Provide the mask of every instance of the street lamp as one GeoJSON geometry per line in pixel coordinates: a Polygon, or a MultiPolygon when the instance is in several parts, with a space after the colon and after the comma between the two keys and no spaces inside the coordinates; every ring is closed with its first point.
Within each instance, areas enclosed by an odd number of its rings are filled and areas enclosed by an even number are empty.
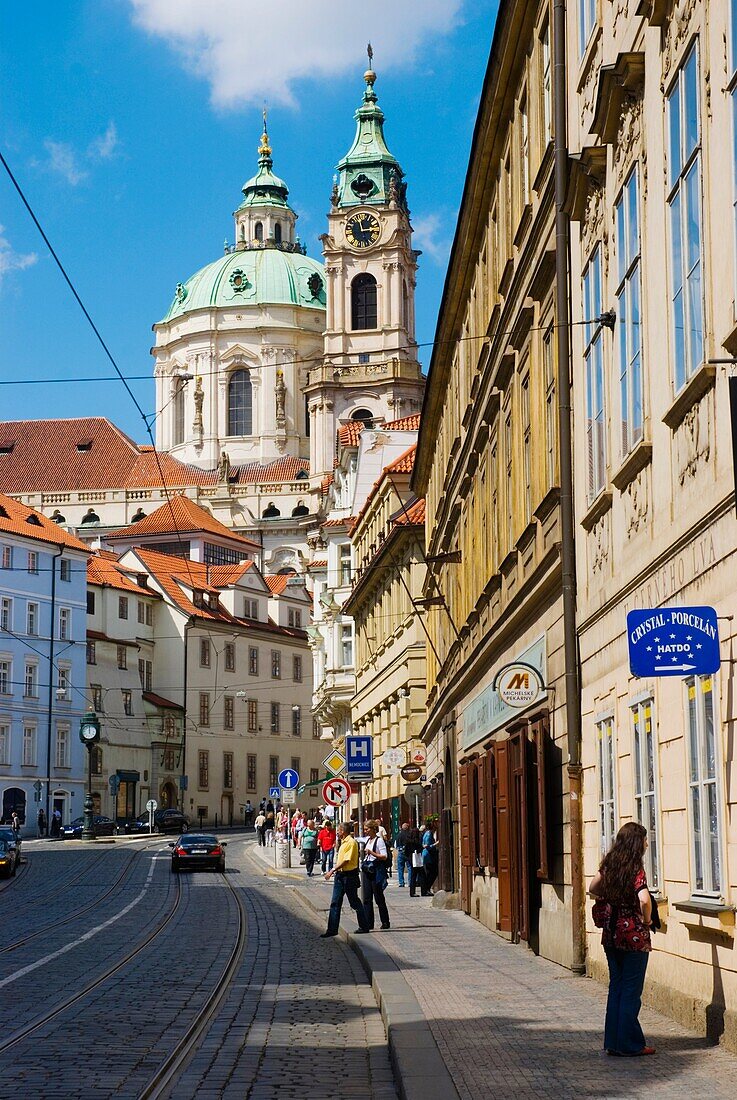
{"type": "Polygon", "coordinates": [[[88,753],[88,788],[84,803],[84,815],[82,839],[91,840],[95,839],[95,834],[93,826],[92,770],[92,760],[91,755],[93,747],[100,737],[100,723],[94,711],[88,711],[81,720],[79,734],[81,742],[86,746],[88,753]]]}

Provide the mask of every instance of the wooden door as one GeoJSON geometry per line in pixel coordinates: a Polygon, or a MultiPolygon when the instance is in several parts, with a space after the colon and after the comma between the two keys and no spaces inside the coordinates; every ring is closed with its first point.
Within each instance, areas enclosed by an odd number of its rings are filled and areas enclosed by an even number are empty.
{"type": "Polygon", "coordinates": [[[494,744],[495,766],[494,771],[496,818],[497,871],[498,877],[498,929],[514,935],[514,925],[512,903],[513,856],[510,817],[510,786],[509,741],[499,741],[494,744]]]}
{"type": "Polygon", "coordinates": [[[510,812],[512,840],[514,852],[512,862],[514,872],[512,877],[513,911],[515,918],[514,937],[528,941],[530,935],[529,826],[528,771],[528,742],[525,725],[523,729],[517,731],[510,738],[511,787],[510,812]]]}

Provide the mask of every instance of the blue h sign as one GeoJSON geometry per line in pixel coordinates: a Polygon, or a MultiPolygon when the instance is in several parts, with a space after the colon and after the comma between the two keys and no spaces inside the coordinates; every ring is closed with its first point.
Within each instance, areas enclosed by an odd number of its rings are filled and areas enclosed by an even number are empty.
{"type": "Polygon", "coordinates": [[[372,737],[368,735],[352,735],[346,737],[346,773],[349,778],[371,778],[373,774],[373,752],[372,737]]]}
{"type": "Polygon", "coordinates": [[[627,616],[627,627],[630,667],[632,674],[638,677],[707,675],[719,671],[720,657],[717,615],[715,609],[707,606],[692,607],[672,607],[631,611],[627,616]]]}

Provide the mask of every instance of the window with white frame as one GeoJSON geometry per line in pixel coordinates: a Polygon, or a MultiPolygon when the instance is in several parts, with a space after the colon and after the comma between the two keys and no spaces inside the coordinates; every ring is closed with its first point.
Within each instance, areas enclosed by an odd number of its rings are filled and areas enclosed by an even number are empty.
{"type": "Polygon", "coordinates": [[[12,689],[12,662],[8,659],[0,659],[0,694],[10,694],[12,689]]]}
{"type": "Polygon", "coordinates": [[[68,559],[62,558],[60,562],[60,580],[66,582],[71,582],[71,561],[68,559]]]}
{"type": "Polygon", "coordinates": [[[698,894],[720,895],[722,888],[721,847],[721,785],[719,777],[719,759],[715,721],[714,690],[713,678],[709,676],[687,678],[685,682],[687,695],[689,784],[689,814],[691,834],[692,867],[694,892],[698,894]]]}
{"type": "Polygon", "coordinates": [[[11,729],[10,724],[4,721],[0,721],[0,766],[7,766],[10,762],[10,749],[11,729]]]}
{"type": "Polygon", "coordinates": [[[353,663],[353,627],[350,622],[340,624],[340,655],[341,667],[346,668],[352,667],[353,663]]]}
{"type": "Polygon", "coordinates": [[[24,675],[24,696],[27,698],[38,698],[38,664],[35,662],[30,662],[26,661],[24,675]]]}
{"type": "Polygon", "coordinates": [[[596,21],[596,0],[578,0],[579,30],[579,55],[583,55],[594,28],[596,21]]]}
{"type": "Polygon", "coordinates": [[[61,665],[58,667],[57,686],[56,696],[59,701],[70,701],[70,667],[61,665]]]}
{"type": "Polygon", "coordinates": [[[635,818],[647,829],[648,845],[644,858],[644,863],[648,884],[653,891],[662,887],[660,864],[660,848],[658,834],[658,810],[656,742],[653,715],[653,699],[649,699],[636,703],[631,709],[633,724],[633,750],[635,777],[635,818]]]}
{"type": "Polygon", "coordinates": [[[55,764],[56,768],[68,768],[70,765],[70,729],[68,725],[57,725],[55,764]]]}
{"type": "Polygon", "coordinates": [[[2,569],[7,570],[12,569],[12,547],[8,545],[3,545],[2,550],[1,565],[2,569]]]}
{"type": "Polygon", "coordinates": [[[621,440],[622,455],[626,456],[643,437],[642,329],[641,324],[641,267],[639,213],[639,183],[638,170],[636,165],[626,181],[615,207],[617,254],[617,335],[620,389],[621,440]]]}
{"type": "Polygon", "coordinates": [[[592,500],[604,489],[606,481],[606,403],[604,378],[602,326],[594,319],[601,314],[602,291],[601,278],[601,249],[597,247],[583,273],[583,309],[586,322],[584,328],[585,350],[586,405],[587,454],[588,464],[588,500],[592,500]]]}
{"type": "Polygon", "coordinates": [[[702,363],[704,351],[702,275],[700,121],[699,102],[699,68],[697,47],[695,43],[678,71],[674,84],[667,98],[668,152],[668,204],[669,210],[671,318],[675,389],[679,392],[702,363]]]}
{"type": "Polygon", "coordinates": [[[10,597],[2,597],[0,600],[0,630],[8,631],[12,630],[12,612],[13,602],[10,597]]]}
{"type": "Polygon", "coordinates": [[[551,76],[550,29],[549,21],[547,19],[540,35],[541,51],[541,76],[543,120],[543,139],[546,146],[552,140],[552,99],[551,76]]]}
{"type": "Polygon", "coordinates": [[[29,551],[27,557],[27,572],[30,574],[37,574],[39,570],[38,563],[39,559],[37,551],[29,551]]]}
{"type": "Polygon", "coordinates": [[[341,586],[349,586],[352,582],[352,549],[350,543],[340,544],[339,551],[339,573],[341,586]]]}
{"type": "Polygon", "coordinates": [[[288,608],[288,626],[292,628],[302,628],[302,613],[300,609],[288,608]]]}
{"type": "Polygon", "coordinates": [[[609,851],[617,832],[616,777],[616,744],[614,728],[614,716],[599,721],[596,726],[597,734],[599,785],[598,786],[600,849],[602,855],[609,851]]]}
{"type": "Polygon", "coordinates": [[[71,626],[71,609],[63,607],[59,609],[59,639],[64,640],[68,640],[70,636],[71,626]]]}
{"type": "Polygon", "coordinates": [[[27,618],[26,631],[28,635],[37,635],[39,627],[38,623],[39,617],[39,605],[35,602],[29,601],[27,604],[27,618]]]}
{"type": "Polygon", "coordinates": [[[301,737],[302,733],[302,723],[301,708],[298,704],[292,707],[292,735],[294,736],[301,737]]]}
{"type": "Polygon", "coordinates": [[[37,732],[35,726],[27,725],[23,727],[22,758],[22,766],[31,767],[36,766],[37,758],[37,732]]]}

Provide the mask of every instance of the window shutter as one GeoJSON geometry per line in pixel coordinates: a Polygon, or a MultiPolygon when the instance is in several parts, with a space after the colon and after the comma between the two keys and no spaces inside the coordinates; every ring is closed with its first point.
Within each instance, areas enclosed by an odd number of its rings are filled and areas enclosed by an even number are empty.
{"type": "Polygon", "coordinates": [[[497,805],[497,858],[499,911],[498,926],[501,931],[512,931],[511,862],[511,851],[509,789],[510,784],[509,771],[509,741],[499,741],[494,743],[497,805]]]}
{"type": "Polygon", "coordinates": [[[470,768],[474,765],[462,764],[459,770],[460,791],[461,861],[463,868],[472,866],[471,847],[471,810],[469,798],[469,777],[470,768]]]}
{"type": "Polygon", "coordinates": [[[484,868],[489,866],[488,828],[489,806],[487,776],[488,772],[486,755],[478,758],[476,762],[478,790],[478,829],[479,845],[478,858],[480,866],[484,868]]]}
{"type": "Polygon", "coordinates": [[[546,770],[546,752],[548,728],[548,721],[545,716],[532,723],[533,738],[536,751],[537,824],[538,828],[538,863],[537,876],[540,880],[549,878],[548,842],[547,827],[546,770]]]}
{"type": "Polygon", "coordinates": [[[496,781],[496,762],[493,747],[486,752],[485,763],[485,769],[488,795],[487,799],[488,855],[488,866],[491,873],[496,875],[497,869],[497,848],[496,825],[497,802],[496,781]]]}

